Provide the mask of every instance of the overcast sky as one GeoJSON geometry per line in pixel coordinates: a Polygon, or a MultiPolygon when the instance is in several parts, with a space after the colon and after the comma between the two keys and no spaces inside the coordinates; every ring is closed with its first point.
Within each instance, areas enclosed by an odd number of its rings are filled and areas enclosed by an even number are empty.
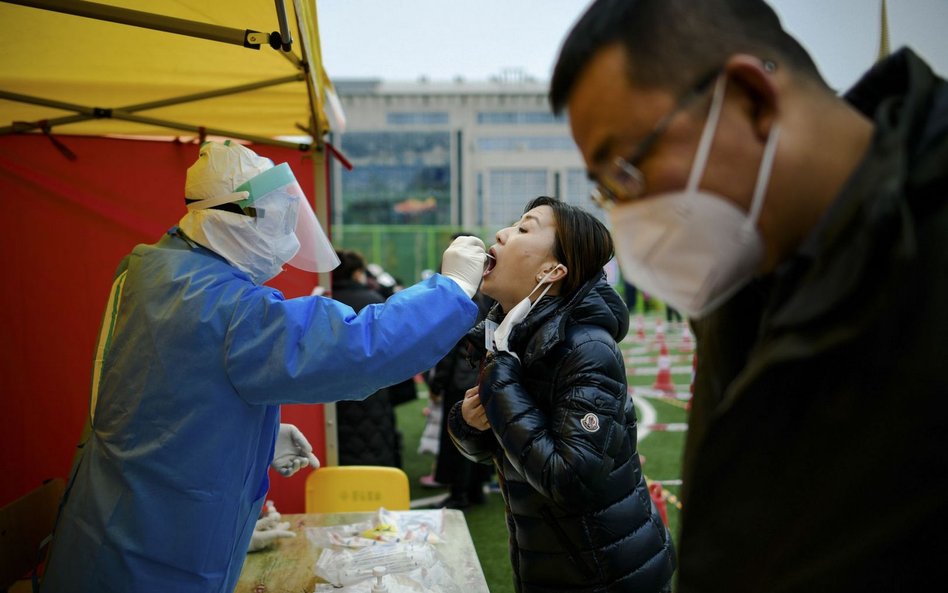
{"type": "MultiPolygon", "coordinates": [[[[424,75],[431,80],[450,80],[459,76],[467,80],[485,80],[508,69],[520,69],[539,80],[548,80],[562,39],[587,5],[587,0],[318,0],[321,44],[325,66],[330,78],[372,77],[393,80],[415,80],[424,75]]],[[[784,25],[811,53],[830,85],[842,91],[851,86],[876,58],[879,40],[879,16],[881,0],[771,0],[784,25]]],[[[891,49],[906,45],[913,47],[944,77],[948,72],[948,0],[887,0],[891,49]]]]}

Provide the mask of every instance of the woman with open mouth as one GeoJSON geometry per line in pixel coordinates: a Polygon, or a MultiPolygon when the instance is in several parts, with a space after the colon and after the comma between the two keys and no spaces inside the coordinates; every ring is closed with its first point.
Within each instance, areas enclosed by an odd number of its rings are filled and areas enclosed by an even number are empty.
{"type": "Polygon", "coordinates": [[[551,197],[532,199],[518,223],[495,234],[480,290],[498,302],[485,321],[467,335],[482,366],[481,379],[450,412],[449,431],[460,451],[472,460],[496,464],[506,508],[516,591],[652,592],[669,591],[675,564],[671,539],[648,495],[636,447],[636,415],[627,391],[625,364],[617,343],[628,331],[628,309],[605,279],[603,267],[613,255],[613,243],[606,228],[590,214],[551,197]]]}

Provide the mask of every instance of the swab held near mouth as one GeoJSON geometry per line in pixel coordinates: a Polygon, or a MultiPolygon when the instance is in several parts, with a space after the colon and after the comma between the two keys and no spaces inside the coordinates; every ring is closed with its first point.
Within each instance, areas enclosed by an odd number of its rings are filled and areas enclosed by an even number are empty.
{"type": "Polygon", "coordinates": [[[485,266],[484,275],[487,275],[493,268],[496,262],[496,257],[487,252],[487,258],[485,261],[485,266]]]}

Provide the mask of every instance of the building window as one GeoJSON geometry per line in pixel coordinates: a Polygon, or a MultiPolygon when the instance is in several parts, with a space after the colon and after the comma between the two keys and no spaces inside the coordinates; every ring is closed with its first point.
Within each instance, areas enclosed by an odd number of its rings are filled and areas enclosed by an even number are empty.
{"type": "Polygon", "coordinates": [[[566,171],[566,182],[565,193],[561,197],[565,202],[583,209],[589,212],[602,222],[606,224],[606,218],[603,210],[595,206],[590,198],[590,194],[595,184],[589,179],[585,170],[573,168],[566,171]]]}
{"type": "Polygon", "coordinates": [[[344,224],[450,224],[451,196],[450,131],[438,132],[349,132],[341,135],[341,147],[355,166],[353,171],[341,171],[343,219],[344,224]]]}
{"type": "Polygon", "coordinates": [[[572,139],[566,136],[544,136],[534,137],[522,136],[520,137],[481,137],[476,140],[476,147],[478,151],[491,152],[500,151],[507,152],[530,151],[576,151],[577,147],[572,139]]]}
{"type": "Polygon", "coordinates": [[[477,123],[485,125],[504,125],[561,124],[566,123],[566,118],[562,115],[555,115],[548,111],[504,111],[500,112],[477,112],[477,123]]]}
{"type": "Polygon", "coordinates": [[[387,124],[392,125],[447,125],[449,122],[449,114],[446,112],[388,112],[386,115],[387,124]]]}
{"type": "Polygon", "coordinates": [[[489,193],[486,205],[486,223],[493,227],[505,227],[520,219],[524,208],[530,200],[538,196],[547,194],[547,182],[548,172],[544,169],[495,169],[489,171],[488,180],[488,189],[489,193]]]}

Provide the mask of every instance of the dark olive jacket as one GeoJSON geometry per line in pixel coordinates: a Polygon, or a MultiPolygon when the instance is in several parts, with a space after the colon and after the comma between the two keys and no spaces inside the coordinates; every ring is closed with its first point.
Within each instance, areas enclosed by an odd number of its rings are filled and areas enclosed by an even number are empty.
{"type": "Polygon", "coordinates": [[[797,254],[769,277],[759,279],[695,327],[699,347],[696,386],[685,456],[679,583],[680,593],[925,591],[942,589],[948,580],[944,551],[948,546],[948,285],[948,88],[918,57],[904,49],[870,71],[846,98],[875,122],[875,134],[867,154],[797,254]]]}
{"type": "MultiPolygon", "coordinates": [[[[528,593],[551,591],[657,593],[670,580],[674,564],[671,540],[651,502],[641,470],[636,445],[636,415],[628,394],[623,358],[616,343],[628,331],[628,311],[614,290],[602,278],[588,282],[568,303],[557,297],[542,298],[524,321],[513,330],[509,343],[523,364],[507,352],[490,357],[480,384],[480,396],[492,429],[480,433],[461,419],[460,402],[453,408],[449,428],[457,446],[469,459],[495,461],[507,508],[511,558],[517,591],[528,593]]],[[[471,342],[484,351],[483,323],[472,332],[471,342]]]]}

